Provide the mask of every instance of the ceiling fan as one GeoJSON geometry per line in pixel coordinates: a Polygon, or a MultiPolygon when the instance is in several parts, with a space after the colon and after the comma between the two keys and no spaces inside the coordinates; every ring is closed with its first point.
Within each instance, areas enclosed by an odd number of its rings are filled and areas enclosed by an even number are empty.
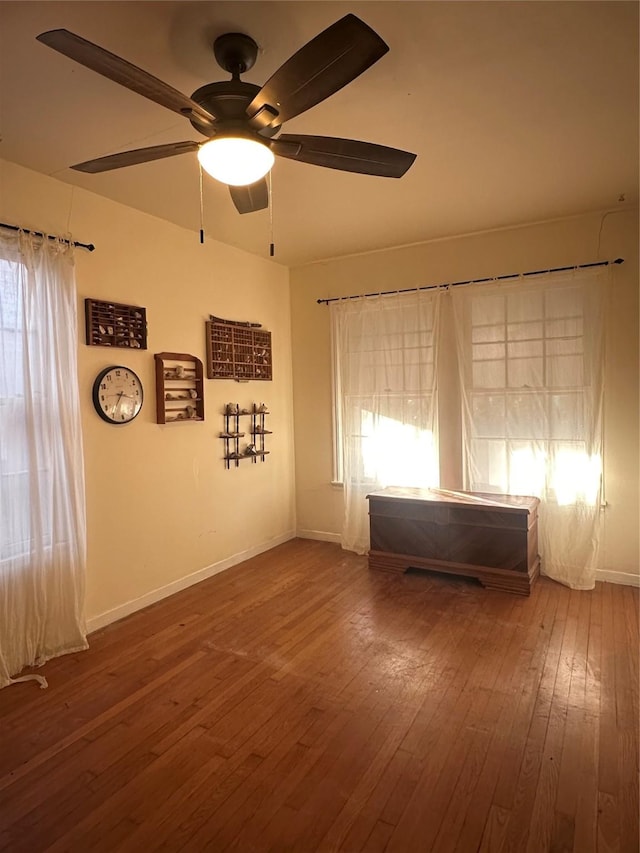
{"type": "Polygon", "coordinates": [[[400,178],[415,161],[416,154],[367,142],[331,137],[294,134],[279,134],[282,124],[331,96],[372,65],[388,51],[388,46],[368,25],[350,13],[330,26],[302,47],[280,67],[262,87],[241,80],[239,76],[253,67],[258,51],[257,42],[243,33],[226,33],[214,41],[214,55],[219,65],[232,75],[229,81],[214,82],[200,87],[189,97],[129,62],[65,29],[52,30],[36,36],[40,42],[129,89],[187,118],[195,129],[208,139],[204,142],[184,141],[126,151],[76,164],[70,168],[87,173],[97,173],[196,151],[203,169],[228,186],[233,201],[240,214],[260,210],[268,207],[268,189],[265,177],[273,164],[275,155],[314,165],[369,175],[400,178]]]}

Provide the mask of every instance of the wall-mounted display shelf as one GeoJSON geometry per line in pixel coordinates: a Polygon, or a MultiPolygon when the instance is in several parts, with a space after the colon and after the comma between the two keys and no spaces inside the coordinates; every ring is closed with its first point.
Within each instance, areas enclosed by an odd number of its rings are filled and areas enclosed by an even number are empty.
{"type": "Polygon", "coordinates": [[[156,371],[157,424],[163,424],[173,422],[204,421],[203,375],[203,366],[201,361],[193,355],[181,353],[162,352],[154,355],[156,371]]]}
{"type": "Polygon", "coordinates": [[[271,332],[262,329],[260,324],[225,320],[212,316],[206,323],[207,377],[211,379],[233,379],[237,381],[260,380],[272,380],[272,355],[271,332]]]}
{"type": "Polygon", "coordinates": [[[220,435],[224,442],[224,454],[225,466],[228,470],[234,464],[237,468],[241,459],[251,459],[254,464],[260,459],[263,463],[270,452],[265,449],[265,436],[272,434],[272,430],[266,429],[265,416],[269,414],[265,403],[252,403],[248,408],[242,408],[236,403],[227,403],[224,412],[224,430],[220,435]]]}
{"type": "Polygon", "coordinates": [[[87,298],[85,302],[86,336],[86,345],[97,346],[106,346],[139,349],[147,349],[147,335],[146,312],[144,307],[121,304],[87,298]]]}

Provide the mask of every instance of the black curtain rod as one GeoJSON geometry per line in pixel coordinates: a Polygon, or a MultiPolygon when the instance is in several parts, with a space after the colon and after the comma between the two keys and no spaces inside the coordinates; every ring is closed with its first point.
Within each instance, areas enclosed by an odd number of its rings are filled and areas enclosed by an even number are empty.
{"type": "Polygon", "coordinates": [[[435,289],[442,287],[452,287],[466,285],[474,283],[484,283],[537,275],[559,272],[625,263],[623,258],[618,258],[612,261],[603,261],[564,267],[543,270],[529,271],[522,273],[510,274],[486,278],[462,281],[394,290],[361,294],[342,297],[336,297],[316,300],[318,304],[327,304],[336,301],[351,300],[368,297],[435,289]]]}
{"type": "Polygon", "coordinates": [[[0,223],[0,228],[2,228],[14,231],[23,231],[24,233],[31,234],[51,240],[58,240],[67,244],[71,244],[75,247],[87,249],[90,253],[95,250],[95,244],[87,244],[75,241],[71,241],[65,238],[61,238],[53,235],[44,234],[43,232],[35,231],[17,226],[3,223],[0,223]]]}

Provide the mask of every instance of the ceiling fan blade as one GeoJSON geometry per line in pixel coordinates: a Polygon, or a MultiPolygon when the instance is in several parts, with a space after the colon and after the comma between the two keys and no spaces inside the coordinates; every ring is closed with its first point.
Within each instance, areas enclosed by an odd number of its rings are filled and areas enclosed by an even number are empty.
{"type": "Polygon", "coordinates": [[[37,40],[90,69],[127,88],[163,106],[189,118],[194,118],[206,125],[212,125],[217,118],[193,100],[147,72],[91,42],[65,29],[57,29],[39,34],[37,40]]]}
{"type": "Polygon", "coordinates": [[[128,166],[140,164],[198,150],[200,143],[189,141],[172,143],[122,152],[88,161],[71,166],[74,170],[87,173],[99,173],[128,166]]]}
{"type": "Polygon", "coordinates": [[[298,160],[305,163],[346,171],[377,176],[398,178],[404,175],[416,158],[415,154],[401,150],[367,142],[330,137],[289,134],[283,134],[277,139],[271,140],[270,146],[274,154],[290,159],[298,160]]]}
{"type": "Polygon", "coordinates": [[[246,110],[251,118],[266,105],[277,112],[270,124],[279,124],[307,110],[336,92],[354,79],[373,64],[389,50],[388,46],[368,25],[352,14],[348,14],[329,27],[305,45],[279,68],[265,84],[246,110]]]}
{"type": "Polygon", "coordinates": [[[248,186],[229,186],[230,195],[239,213],[244,214],[264,209],[268,207],[268,191],[267,182],[264,178],[248,186]]]}

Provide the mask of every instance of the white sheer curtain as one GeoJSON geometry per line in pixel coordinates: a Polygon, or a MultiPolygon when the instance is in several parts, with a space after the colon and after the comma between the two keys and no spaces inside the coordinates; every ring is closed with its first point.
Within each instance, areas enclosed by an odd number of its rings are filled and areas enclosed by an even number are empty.
{"type": "MultiPolygon", "coordinates": [[[[87,647],[83,616],[86,535],[83,462],[76,359],[77,323],[73,247],[63,243],[0,229],[0,688],[10,684],[25,666],[40,665],[55,656],[87,647]]],[[[45,687],[47,682],[40,676],[34,676],[45,687]]]]}
{"type": "Polygon", "coordinates": [[[531,495],[540,497],[539,541],[543,573],[576,589],[593,589],[597,556],[602,474],[603,338],[608,271],[598,269],[540,276],[511,283],[472,285],[452,290],[463,404],[463,457],[466,490],[531,495]]]}
{"type": "Polygon", "coordinates": [[[334,302],[330,305],[334,348],[334,377],[336,392],[339,445],[345,501],[345,512],[341,541],[345,549],[365,553],[369,546],[368,503],[365,497],[370,491],[387,486],[437,486],[439,482],[436,397],[436,345],[441,291],[423,291],[334,302]]]}

